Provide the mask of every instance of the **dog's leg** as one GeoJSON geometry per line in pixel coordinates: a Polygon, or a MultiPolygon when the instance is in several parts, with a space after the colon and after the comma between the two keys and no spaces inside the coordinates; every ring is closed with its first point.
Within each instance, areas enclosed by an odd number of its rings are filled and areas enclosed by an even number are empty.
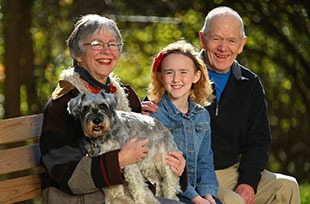
{"type": "Polygon", "coordinates": [[[136,204],[160,204],[160,203],[155,197],[151,191],[148,187],[145,182],[145,180],[137,164],[133,164],[126,167],[125,166],[124,173],[125,179],[128,183],[128,190],[136,204]]]}
{"type": "Polygon", "coordinates": [[[105,204],[134,204],[136,203],[132,200],[130,196],[125,194],[124,191],[124,186],[122,185],[117,185],[109,187],[102,189],[104,190],[105,198],[105,204]]]}
{"type": "Polygon", "coordinates": [[[155,157],[156,159],[155,165],[160,174],[163,178],[161,182],[159,183],[158,188],[160,189],[157,195],[163,197],[175,200],[179,200],[177,196],[177,194],[181,192],[179,182],[179,177],[174,174],[171,169],[169,165],[167,165],[165,159],[164,155],[168,154],[167,153],[166,148],[168,148],[163,146],[165,145],[160,145],[155,157]]]}

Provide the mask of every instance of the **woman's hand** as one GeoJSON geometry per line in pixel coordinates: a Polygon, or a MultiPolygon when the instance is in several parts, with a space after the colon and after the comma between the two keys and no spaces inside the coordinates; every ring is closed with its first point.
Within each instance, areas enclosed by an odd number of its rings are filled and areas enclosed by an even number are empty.
{"type": "Polygon", "coordinates": [[[186,166],[186,162],[183,156],[183,153],[179,151],[170,151],[166,156],[166,161],[169,166],[170,164],[170,166],[172,170],[175,175],[180,176],[183,174],[185,166],[186,166]]]}
{"type": "Polygon", "coordinates": [[[122,148],[119,153],[119,164],[121,168],[123,168],[128,165],[131,164],[135,163],[139,161],[140,161],[146,157],[149,150],[149,148],[144,146],[145,145],[150,141],[147,139],[145,139],[138,141],[138,137],[134,137],[134,138],[127,142],[122,148]]]}

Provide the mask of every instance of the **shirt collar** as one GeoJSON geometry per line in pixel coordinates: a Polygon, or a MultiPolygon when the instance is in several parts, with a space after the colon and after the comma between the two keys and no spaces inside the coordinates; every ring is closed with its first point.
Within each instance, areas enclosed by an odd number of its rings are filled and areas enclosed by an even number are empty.
{"type": "Polygon", "coordinates": [[[111,84],[110,77],[107,78],[107,80],[106,84],[103,84],[98,81],[91,76],[87,70],[79,66],[75,66],[74,69],[74,71],[80,75],[80,77],[82,80],[91,91],[91,92],[96,94],[100,92],[101,90],[105,90],[105,92],[112,93],[116,92],[116,88],[112,82],[111,84]]]}

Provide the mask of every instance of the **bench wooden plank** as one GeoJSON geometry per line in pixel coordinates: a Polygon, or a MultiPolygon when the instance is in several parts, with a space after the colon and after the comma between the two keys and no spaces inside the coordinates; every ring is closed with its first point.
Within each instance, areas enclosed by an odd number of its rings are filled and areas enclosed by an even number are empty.
{"type": "Polygon", "coordinates": [[[42,124],[43,114],[36,114],[34,115],[24,116],[16,118],[12,118],[3,120],[0,120],[0,144],[4,144],[14,142],[22,141],[29,138],[38,137],[40,134],[42,124]]]}
{"type": "Polygon", "coordinates": [[[23,170],[28,169],[39,166],[40,158],[40,154],[39,145],[37,144],[31,144],[33,145],[24,146],[0,151],[0,174],[2,174],[14,172],[23,170]]]}
{"type": "Polygon", "coordinates": [[[40,197],[41,195],[41,182],[40,175],[31,175],[19,178],[2,181],[0,183],[0,187],[1,191],[0,196],[0,203],[2,204],[6,204],[18,202],[34,198],[40,197]]]}
{"type": "Polygon", "coordinates": [[[44,171],[42,167],[40,167],[40,151],[38,143],[43,119],[43,114],[32,115],[1,120],[0,121],[0,204],[6,203],[4,204],[14,203],[28,200],[41,197],[41,181],[40,174],[44,171]]]}

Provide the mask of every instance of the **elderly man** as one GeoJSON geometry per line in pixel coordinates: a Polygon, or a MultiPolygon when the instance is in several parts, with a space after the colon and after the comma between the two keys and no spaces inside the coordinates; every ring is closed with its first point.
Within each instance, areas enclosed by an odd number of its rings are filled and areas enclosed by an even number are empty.
{"type": "Polygon", "coordinates": [[[219,198],[225,203],[242,203],[251,204],[255,202],[264,204],[269,203],[297,204],[300,203],[300,197],[298,184],[295,178],[280,174],[270,172],[264,169],[267,162],[271,138],[267,111],[263,87],[257,75],[248,69],[239,64],[236,60],[237,56],[242,52],[246,39],[243,22],[238,13],[230,8],[226,7],[218,7],[209,12],[206,17],[204,26],[199,34],[202,47],[201,56],[208,68],[210,78],[214,81],[216,100],[211,106],[207,107],[211,115],[212,141],[212,146],[214,153],[215,168],[220,187],[219,194],[219,198]]]}

